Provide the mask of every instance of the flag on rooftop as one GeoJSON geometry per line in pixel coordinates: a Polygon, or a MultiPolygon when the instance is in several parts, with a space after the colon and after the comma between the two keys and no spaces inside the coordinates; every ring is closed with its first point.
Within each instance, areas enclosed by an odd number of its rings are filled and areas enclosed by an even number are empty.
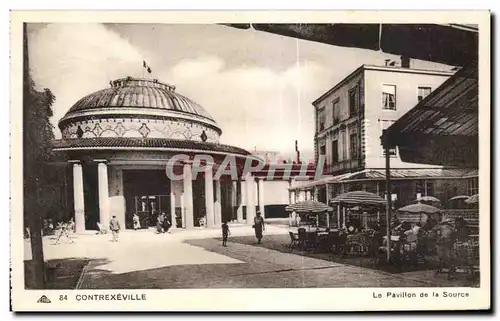
{"type": "Polygon", "coordinates": [[[150,72],[151,74],[152,70],[148,64],[147,64],[145,60],[143,60],[143,68],[145,68],[149,74],[150,72]]]}

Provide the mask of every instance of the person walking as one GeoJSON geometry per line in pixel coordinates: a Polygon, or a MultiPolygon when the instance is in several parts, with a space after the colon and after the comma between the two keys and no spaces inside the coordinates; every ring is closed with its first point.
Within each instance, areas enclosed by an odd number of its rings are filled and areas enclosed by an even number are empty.
{"type": "Polygon", "coordinates": [[[256,216],[254,219],[254,223],[253,227],[255,232],[255,235],[258,241],[258,244],[260,244],[263,236],[262,232],[265,231],[265,225],[264,220],[261,215],[260,211],[257,211],[256,216]]]}
{"type": "Polygon", "coordinates": [[[141,228],[140,219],[137,213],[134,213],[133,218],[133,224],[134,230],[137,230],[141,228]]]}
{"type": "Polygon", "coordinates": [[[453,248],[455,231],[450,219],[444,218],[443,217],[442,221],[435,226],[432,231],[436,236],[436,240],[435,245],[439,260],[439,267],[435,274],[444,272],[444,268],[448,270],[448,277],[451,277],[454,271],[452,259],[452,252],[453,248]]]}
{"type": "Polygon", "coordinates": [[[222,245],[223,247],[227,247],[227,240],[230,233],[229,227],[226,221],[224,221],[222,225],[222,245]]]}
{"type": "Polygon", "coordinates": [[[112,216],[112,218],[110,221],[109,225],[109,229],[111,230],[113,238],[112,241],[117,243],[119,234],[120,229],[120,225],[119,220],[115,217],[117,216],[112,216]]]}

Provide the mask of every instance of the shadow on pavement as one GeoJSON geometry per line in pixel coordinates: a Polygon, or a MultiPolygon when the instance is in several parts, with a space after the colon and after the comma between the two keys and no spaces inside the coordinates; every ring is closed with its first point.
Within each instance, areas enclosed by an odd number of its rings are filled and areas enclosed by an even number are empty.
{"type": "MultiPolygon", "coordinates": [[[[46,289],[75,289],[84,268],[90,261],[90,259],[84,258],[69,258],[65,259],[60,259],[48,260],[46,263],[46,289]]],[[[24,261],[25,277],[25,289],[34,289],[31,283],[33,279],[33,274],[36,273],[33,268],[33,260],[24,261]]]]}

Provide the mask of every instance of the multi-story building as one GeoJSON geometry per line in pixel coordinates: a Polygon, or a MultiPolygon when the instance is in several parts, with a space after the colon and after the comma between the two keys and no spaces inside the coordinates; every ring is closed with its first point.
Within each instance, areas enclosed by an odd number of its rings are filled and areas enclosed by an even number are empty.
{"type": "MultiPolygon", "coordinates": [[[[380,139],[383,131],[454,74],[454,70],[446,71],[428,70],[411,68],[408,60],[403,59],[399,66],[389,65],[384,66],[362,65],[324,94],[313,102],[315,113],[316,128],[314,139],[316,161],[322,154],[326,158],[325,173],[332,177],[326,180],[329,184],[328,196],[333,196],[345,191],[356,190],[365,190],[385,196],[385,155],[380,139]]],[[[439,166],[405,163],[399,158],[397,150],[390,150],[391,168],[394,178],[392,197],[395,201],[395,206],[411,203],[414,199],[422,195],[432,195],[440,198],[444,201],[457,194],[468,194],[467,185],[474,184],[461,179],[477,175],[477,171],[467,169],[445,168],[439,166]]],[[[314,189],[318,198],[324,200],[326,196],[325,192],[319,192],[327,185],[323,182],[316,184],[305,184],[307,189],[314,189]]]]}

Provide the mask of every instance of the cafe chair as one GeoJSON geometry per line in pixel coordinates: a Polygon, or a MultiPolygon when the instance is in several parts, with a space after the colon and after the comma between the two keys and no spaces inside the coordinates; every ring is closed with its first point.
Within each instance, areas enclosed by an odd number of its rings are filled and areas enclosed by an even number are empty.
{"type": "Polygon", "coordinates": [[[318,240],[318,236],[316,232],[315,231],[313,232],[307,232],[307,239],[308,249],[312,249],[313,250],[317,249],[319,243],[318,240]]]}
{"type": "Polygon", "coordinates": [[[307,234],[305,228],[299,228],[298,230],[299,248],[302,250],[306,249],[308,240],[307,238],[307,234]]]}
{"type": "Polygon", "coordinates": [[[292,250],[295,246],[299,246],[299,237],[298,235],[293,233],[294,232],[289,231],[289,234],[291,242],[289,246],[289,249],[292,250]]]}

